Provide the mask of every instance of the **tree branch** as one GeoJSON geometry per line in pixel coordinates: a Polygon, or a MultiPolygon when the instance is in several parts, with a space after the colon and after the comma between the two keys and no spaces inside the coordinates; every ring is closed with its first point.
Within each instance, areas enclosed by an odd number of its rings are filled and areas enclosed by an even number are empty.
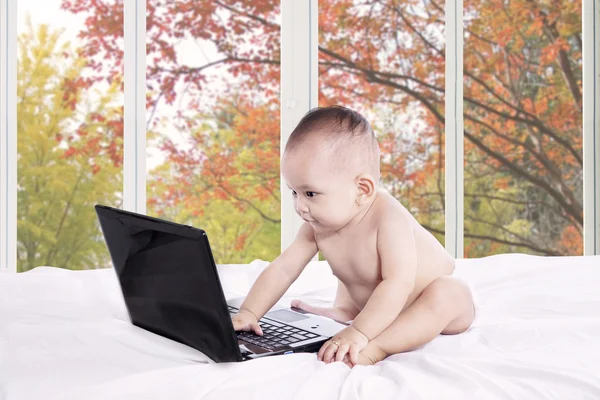
{"type": "Polygon", "coordinates": [[[526,171],[510,162],[508,159],[492,150],[465,129],[464,134],[468,139],[485,153],[498,161],[516,175],[521,177],[543,189],[560,204],[562,208],[574,218],[579,224],[583,224],[583,218],[581,206],[574,204],[568,204],[562,195],[549,184],[541,179],[530,174],[526,171]]]}
{"type": "Polygon", "coordinates": [[[270,22],[265,19],[258,16],[235,8],[225,4],[221,1],[214,0],[214,3],[232,12],[237,14],[242,15],[248,18],[256,21],[266,26],[270,27],[274,29],[280,29],[280,25],[270,22]]]}
{"type": "MultiPolygon", "coordinates": [[[[548,256],[558,256],[562,254],[552,250],[543,249],[536,246],[518,242],[514,242],[486,235],[482,235],[465,232],[463,237],[472,239],[483,240],[487,240],[501,244],[518,247],[528,248],[529,249],[548,256]]],[[[437,233],[441,235],[445,235],[445,231],[435,228],[425,224],[421,224],[424,228],[431,232],[437,233]]]]}

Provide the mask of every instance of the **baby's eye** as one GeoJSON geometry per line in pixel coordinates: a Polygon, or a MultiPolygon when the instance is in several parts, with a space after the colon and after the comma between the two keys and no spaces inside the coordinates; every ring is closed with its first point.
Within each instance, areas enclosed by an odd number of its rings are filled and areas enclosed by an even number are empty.
{"type": "Polygon", "coordinates": [[[292,190],[292,194],[293,196],[297,195],[296,191],[292,190]]]}
{"type": "Polygon", "coordinates": [[[314,192],[312,192],[308,191],[307,193],[306,191],[306,196],[309,197],[313,197],[317,194],[314,192]]]}

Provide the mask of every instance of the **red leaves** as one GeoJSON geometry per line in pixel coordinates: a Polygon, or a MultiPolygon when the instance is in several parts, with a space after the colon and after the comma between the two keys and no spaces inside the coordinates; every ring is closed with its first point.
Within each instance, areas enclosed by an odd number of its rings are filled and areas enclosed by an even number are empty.
{"type": "Polygon", "coordinates": [[[236,238],[235,247],[234,247],[236,251],[240,251],[241,250],[246,246],[246,242],[248,238],[248,234],[246,233],[242,233],[236,238]]]}
{"type": "Polygon", "coordinates": [[[583,241],[582,232],[573,225],[567,225],[563,230],[561,237],[561,246],[563,249],[563,254],[576,255],[583,255],[583,241]]]}
{"type": "MultiPolygon", "coordinates": [[[[183,112],[175,122],[189,140],[187,150],[165,141],[161,147],[172,166],[175,183],[171,197],[191,198],[201,190],[200,201],[209,201],[212,196],[224,199],[240,198],[260,205],[272,198],[269,191],[277,192],[279,157],[279,125],[280,33],[278,23],[280,2],[276,0],[230,1],[190,0],[170,2],[147,1],[147,83],[149,91],[147,107],[160,107],[163,101],[171,105],[183,98],[183,112]],[[177,45],[194,40],[209,54],[184,54],[177,45]],[[216,123],[211,127],[201,125],[207,121],[216,123]],[[244,156],[251,151],[255,158],[244,156]]],[[[576,194],[581,183],[573,183],[564,167],[581,168],[565,143],[581,153],[581,113],[565,81],[566,73],[556,59],[565,50],[579,87],[581,55],[574,35],[580,33],[580,2],[535,3],[522,1],[465,1],[465,43],[464,60],[465,130],[480,142],[465,141],[465,161],[482,164],[480,171],[502,191],[508,184],[496,170],[503,167],[502,162],[481,151],[480,144],[536,177],[550,180],[547,167],[541,163],[532,149],[538,149],[569,184],[576,194]],[[551,133],[563,140],[539,140],[551,133]]],[[[439,159],[443,146],[445,85],[444,10],[438,3],[418,0],[364,2],[349,0],[322,1],[319,10],[319,105],[343,104],[370,115],[373,122],[382,124],[377,129],[384,155],[382,169],[386,181],[400,196],[409,185],[415,202],[421,193],[429,192],[444,167],[439,159]],[[416,121],[425,126],[409,126],[416,121]]],[[[64,0],[62,8],[87,15],[86,29],[81,32],[90,69],[100,78],[109,80],[122,73],[122,1],[64,0]]],[[[103,121],[92,115],[89,122],[104,125],[110,138],[104,147],[88,145],[119,159],[117,138],[122,138],[122,120],[103,121]]],[[[63,100],[72,108],[80,88],[75,82],[63,100]]],[[[423,200],[418,207],[424,210],[434,208],[423,200]]],[[[537,188],[539,197],[547,189],[537,188]]]]}
{"type": "Polygon", "coordinates": [[[64,152],[63,156],[66,158],[67,158],[71,157],[77,153],[77,149],[75,147],[71,146],[64,152]]]}

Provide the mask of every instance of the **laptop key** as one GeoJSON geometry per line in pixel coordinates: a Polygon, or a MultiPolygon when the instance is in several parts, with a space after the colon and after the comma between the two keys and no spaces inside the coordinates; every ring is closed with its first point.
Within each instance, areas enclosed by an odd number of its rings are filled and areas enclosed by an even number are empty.
{"type": "Polygon", "coordinates": [[[266,323],[273,326],[279,327],[283,327],[285,325],[273,320],[268,320],[262,319],[259,321],[261,324],[266,323]]]}
{"type": "Polygon", "coordinates": [[[300,340],[305,340],[308,338],[304,336],[297,333],[295,333],[291,335],[291,336],[300,340]]]}

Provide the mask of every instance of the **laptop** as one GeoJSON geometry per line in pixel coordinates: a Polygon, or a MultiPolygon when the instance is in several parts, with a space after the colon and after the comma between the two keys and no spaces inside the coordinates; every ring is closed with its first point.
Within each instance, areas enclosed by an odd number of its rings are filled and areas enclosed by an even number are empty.
{"type": "Polygon", "coordinates": [[[231,315],[237,312],[242,299],[233,299],[231,304],[227,304],[217,271],[206,232],[204,230],[102,205],[96,205],[95,210],[119,281],[130,318],[134,325],[197,349],[216,362],[236,362],[268,356],[301,352],[317,352],[323,343],[347,325],[330,319],[288,308],[274,310],[266,314],[259,322],[263,331],[263,337],[250,332],[235,332],[231,320],[231,315]]]}

